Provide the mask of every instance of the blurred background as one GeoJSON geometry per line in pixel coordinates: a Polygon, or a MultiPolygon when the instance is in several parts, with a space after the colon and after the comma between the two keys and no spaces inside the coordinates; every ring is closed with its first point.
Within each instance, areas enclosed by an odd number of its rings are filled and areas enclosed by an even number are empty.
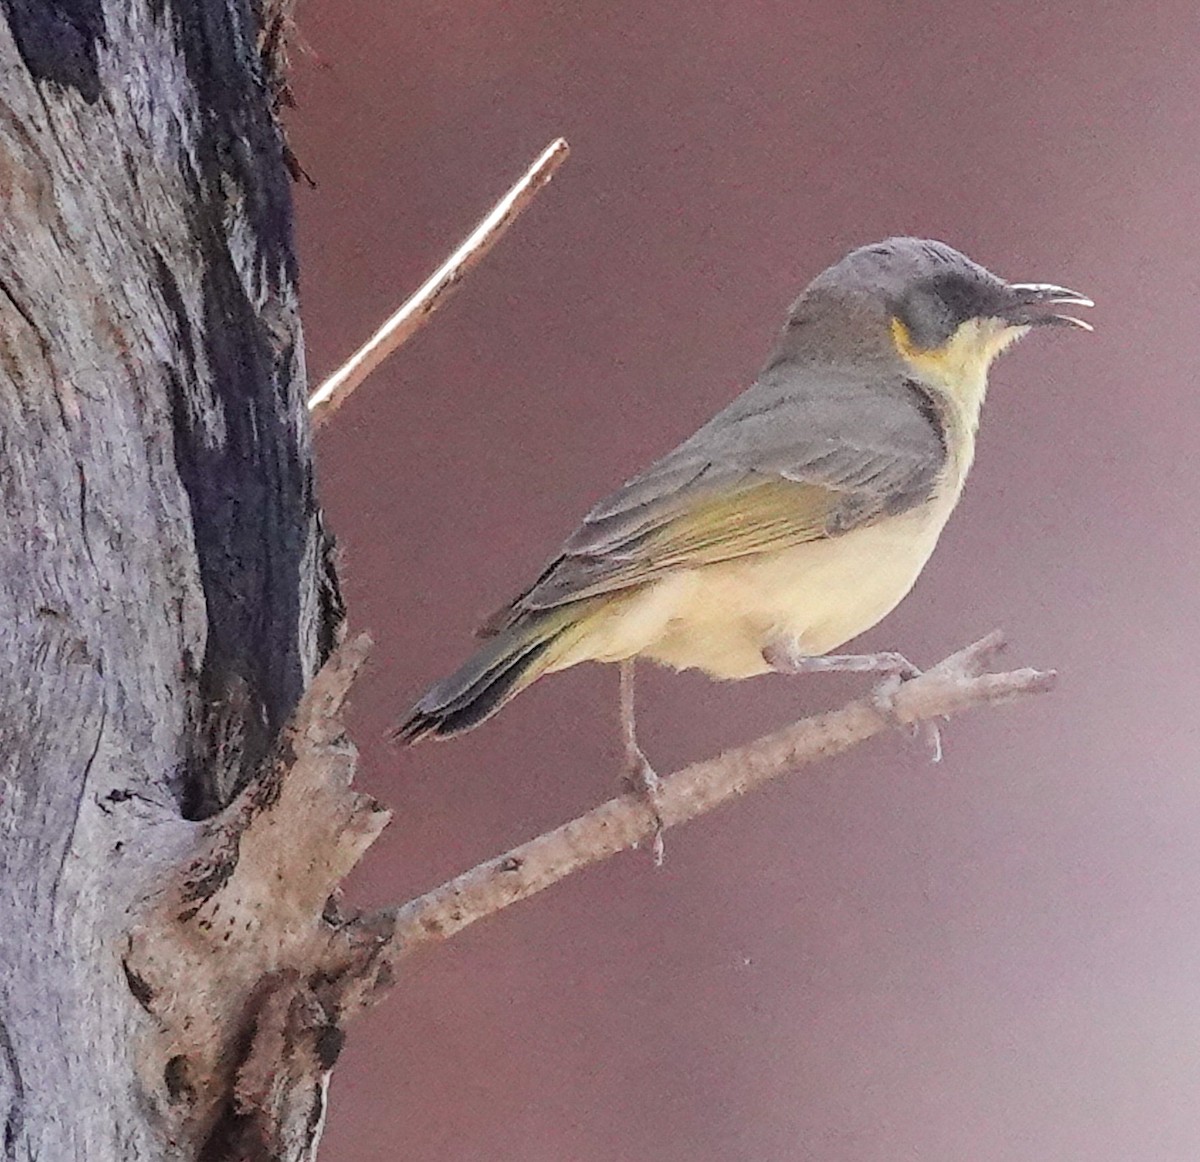
{"type": "MultiPolygon", "coordinates": [[[[532,577],[591,503],[684,437],[750,381],[800,287],[850,247],[899,232],[941,237],[1010,279],[1057,281],[1094,295],[1096,334],[1039,333],[997,365],[967,494],[912,596],[859,644],[931,662],[998,625],[1009,633],[1012,662],[1060,669],[1056,694],[954,720],[940,767],[901,736],[886,737],[669,835],[662,871],[637,852],[580,875],[411,963],[388,1002],[354,1027],[337,1073],[323,1159],[717,1162],[1193,1161],[1200,1156],[1200,599],[1198,595],[1200,32],[1192,0],[970,3],[630,3],[344,0],[300,6],[290,140],[318,188],[296,188],[305,316],[312,381],[328,373],[420,283],[553,136],[574,147],[568,164],[444,310],[356,394],[317,440],[324,502],[342,546],[352,625],[376,635],[374,666],[354,699],[365,786],[396,812],[350,889],[363,905],[402,900],[609,797],[617,777],[616,672],[587,666],[538,684],[482,730],[449,744],[395,752],[381,735],[427,686],[465,658],[473,626],[532,577]]],[[[862,678],[765,678],[734,685],[644,670],[641,739],[662,773],[862,691],[862,678]]]]}

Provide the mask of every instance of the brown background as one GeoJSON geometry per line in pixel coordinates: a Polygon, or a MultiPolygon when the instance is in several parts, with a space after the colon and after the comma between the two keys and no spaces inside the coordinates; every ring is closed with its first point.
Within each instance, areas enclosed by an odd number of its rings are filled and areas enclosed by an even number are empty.
{"type": "MultiPolygon", "coordinates": [[[[551,137],[565,133],[575,152],[560,176],[432,325],[376,376],[318,439],[324,498],[342,545],[353,624],[377,635],[376,661],[355,702],[367,787],[397,811],[353,890],[364,903],[400,900],[607,797],[615,779],[614,672],[586,667],[538,685],[482,731],[452,744],[396,753],[379,742],[386,725],[469,650],[471,626],[530,577],[592,501],[679,440],[747,383],[798,288],[848,247],[901,231],[939,236],[1011,278],[1061,281],[1095,295],[1097,335],[1039,334],[998,366],[967,496],[913,596],[860,644],[930,661],[998,624],[1009,632],[1017,661],[1061,668],[1060,692],[952,723],[941,768],[893,736],[671,835],[661,873],[636,854],[579,877],[413,964],[389,1001],[354,1029],[337,1077],[323,1158],[551,1162],[1186,1160],[1200,1158],[1200,778],[1197,490],[1200,68],[1195,2],[601,3],[342,0],[301,6],[292,142],[320,188],[297,191],[310,361],[314,380],[330,369],[416,285],[551,137]]],[[[654,672],[644,684],[644,744],[662,771],[842,699],[862,681],[767,678],[732,687],[654,672]]]]}

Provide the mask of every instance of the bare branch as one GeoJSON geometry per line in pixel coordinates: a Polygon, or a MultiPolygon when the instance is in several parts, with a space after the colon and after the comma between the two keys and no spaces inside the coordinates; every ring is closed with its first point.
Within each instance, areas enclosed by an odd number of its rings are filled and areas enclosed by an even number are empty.
{"type": "MultiPolygon", "coordinates": [[[[356,759],[341,722],[343,702],[370,646],[365,636],[343,643],[316,676],[265,769],[224,812],[196,828],[189,857],[175,876],[165,880],[131,931],[123,965],[130,989],[156,1026],[138,1045],[139,1071],[145,1091],[154,1095],[172,1133],[242,1158],[250,1141],[273,1143],[271,1157],[289,1156],[282,1143],[324,1106],[324,1089],[347,1019],[382,997],[395,980],[400,960],[592,864],[653,837],[654,817],[641,794],[623,796],[468,872],[401,907],[363,916],[342,910],[337,886],[386,822],[387,812],[350,786],[356,759]]],[[[996,632],[899,687],[889,708],[877,698],[866,697],[670,775],[660,783],[655,804],[665,827],[679,825],[805,763],[840,753],[880,732],[1051,688],[1056,675],[1032,670],[986,672],[1003,643],[996,632]]]]}
{"type": "Polygon", "coordinates": [[[346,363],[320,385],[307,401],[314,426],[322,425],[360,383],[394,351],[413,335],[447,298],[466,273],[478,263],[540,190],[547,184],[570,152],[566,139],[558,138],[547,147],[521,178],[477,225],[452,254],[346,363]]]}
{"type": "MultiPolygon", "coordinates": [[[[657,795],[657,809],[665,827],[677,826],[805,764],[839,754],[898,723],[913,724],[1053,688],[1056,673],[1026,669],[997,673],[986,672],[1004,644],[998,631],[956,653],[922,675],[903,684],[894,696],[892,716],[875,698],[859,699],[836,711],[812,717],[711,760],[693,764],[662,780],[657,795]]],[[[427,945],[442,941],[469,925],[544,889],[570,874],[652,838],[656,826],[643,796],[632,794],[609,801],[582,816],[482,864],[396,910],[386,955],[394,962],[427,945]]]]}

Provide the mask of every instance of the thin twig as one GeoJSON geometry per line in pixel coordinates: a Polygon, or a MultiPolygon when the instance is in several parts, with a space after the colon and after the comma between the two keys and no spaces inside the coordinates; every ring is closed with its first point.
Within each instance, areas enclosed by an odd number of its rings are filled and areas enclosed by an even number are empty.
{"type": "Polygon", "coordinates": [[[478,263],[538,192],[551,178],[568,155],[569,149],[566,140],[559,137],[548,146],[520,179],[476,226],[462,243],[406,302],[380,327],[378,331],[310,396],[308,403],[314,427],[323,424],[365,378],[412,335],[446,299],[464,275],[478,263]]]}
{"type": "MultiPolygon", "coordinates": [[[[681,824],[800,766],[838,754],[899,723],[913,724],[1052,688],[1056,674],[1028,669],[996,673],[986,671],[1004,644],[997,631],[902,685],[894,696],[890,716],[878,698],[863,698],[835,711],[812,717],[716,758],[693,764],[661,780],[655,800],[664,828],[681,824]]],[[[371,919],[376,932],[388,927],[386,956],[394,962],[422,947],[446,939],[470,924],[545,889],[573,872],[652,838],[657,825],[643,795],[632,794],[608,801],[588,813],[476,867],[394,911],[389,925],[381,925],[382,915],[371,919]]]]}

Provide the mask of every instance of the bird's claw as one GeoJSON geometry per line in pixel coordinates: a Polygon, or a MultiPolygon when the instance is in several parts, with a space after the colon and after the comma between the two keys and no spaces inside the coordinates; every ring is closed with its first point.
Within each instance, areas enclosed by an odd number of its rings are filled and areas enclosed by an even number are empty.
{"type": "Polygon", "coordinates": [[[640,749],[634,748],[627,753],[622,778],[623,785],[631,792],[638,794],[644,801],[653,818],[654,832],[651,844],[651,853],[655,867],[662,866],[665,855],[665,847],[663,839],[664,824],[658,808],[657,798],[660,779],[640,749]]]}
{"type": "Polygon", "coordinates": [[[871,700],[876,709],[906,731],[914,739],[921,738],[930,749],[932,763],[938,763],[942,760],[943,754],[941,730],[934,720],[909,723],[899,718],[895,705],[895,697],[905,682],[921,675],[922,671],[897,654],[898,666],[872,691],[871,700]]]}

